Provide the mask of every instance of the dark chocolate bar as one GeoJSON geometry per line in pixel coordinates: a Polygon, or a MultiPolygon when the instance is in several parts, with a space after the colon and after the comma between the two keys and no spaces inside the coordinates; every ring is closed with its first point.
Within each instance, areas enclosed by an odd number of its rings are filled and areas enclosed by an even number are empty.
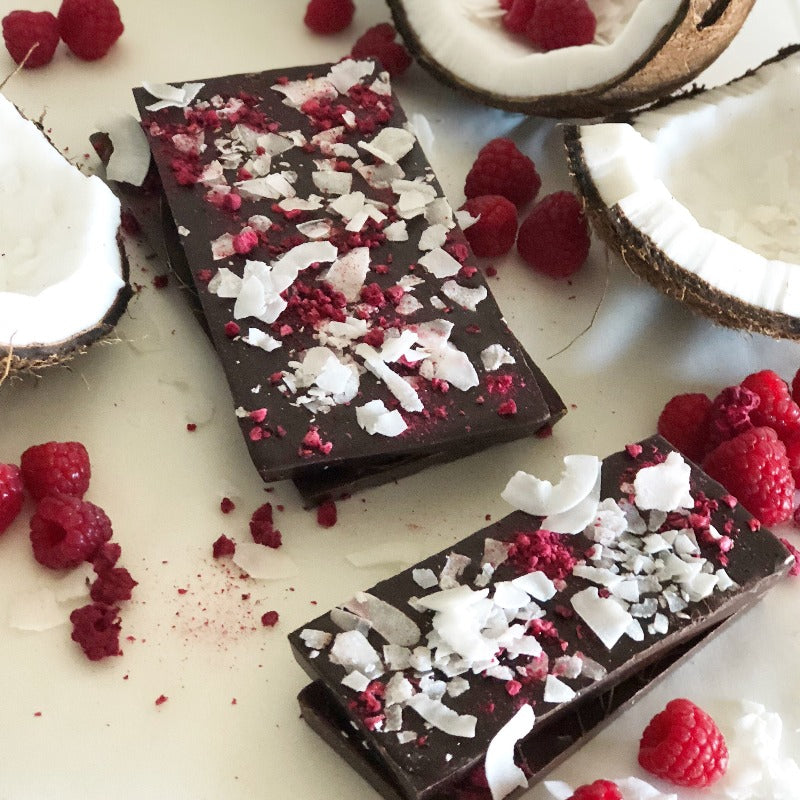
{"type": "Polygon", "coordinates": [[[229,380],[242,431],[256,466],[266,481],[292,477],[309,501],[386,480],[499,443],[534,434],[566,413],[564,404],[507,327],[452,211],[383,74],[374,63],[346,60],[337,64],[216,78],[181,87],[149,87],[164,103],[143,88],[134,91],[171,214],[170,258],[177,270],[190,273],[211,335],[229,380]]]}
{"type": "Polygon", "coordinates": [[[411,800],[448,796],[480,771],[490,742],[527,705],[533,711],[531,728],[516,745],[517,764],[531,776],[542,772],[565,748],[574,746],[574,716],[580,712],[599,724],[597,705],[616,686],[624,703],[637,693],[630,690],[648,669],[655,674],[731,616],[751,605],[786,572],[792,559],[785,547],[701,470],[682,461],[664,439],[657,436],[605,459],[594,521],[576,534],[555,534],[540,527],[544,519],[518,510],[450,548],[379,584],[289,636],[297,661],[324,689],[328,710],[307,713],[321,730],[324,717],[352,730],[366,758],[399,797],[411,800]],[[644,488],[634,490],[634,480],[642,469],[662,464],[657,483],[686,480],[674,509],[645,506],[644,488]],[[535,746],[543,737],[554,745],[550,753],[535,746]],[[563,730],[563,749],[553,739],[555,730],[563,730]]]}

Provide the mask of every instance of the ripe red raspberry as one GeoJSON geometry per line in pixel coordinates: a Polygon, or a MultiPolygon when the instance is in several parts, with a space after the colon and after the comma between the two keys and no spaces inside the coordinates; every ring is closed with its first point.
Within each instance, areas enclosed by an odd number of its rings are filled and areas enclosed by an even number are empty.
{"type": "Polygon", "coordinates": [[[513,142],[506,138],[495,138],[482,147],[465,180],[464,194],[468,199],[484,195],[502,195],[519,207],[533,200],[541,187],[541,181],[533,161],[519,150],[513,142]]]}
{"type": "Polygon", "coordinates": [[[91,503],[72,496],[55,494],[43,497],[30,521],[30,533],[34,556],[38,562],[47,567],[58,569],[75,567],[84,561],[91,561],[102,545],[110,539],[113,533],[110,520],[102,509],[91,503]]]}
{"type": "Polygon", "coordinates": [[[605,780],[597,780],[592,783],[578,787],[568,800],[623,800],[623,797],[617,785],[611,781],[605,780]]]}
{"type": "Polygon", "coordinates": [[[412,61],[411,56],[403,45],[395,42],[396,30],[390,23],[382,23],[368,29],[355,43],[350,54],[356,59],[373,58],[378,59],[385,70],[393,77],[397,77],[405,73],[412,61]]]}
{"type": "Polygon", "coordinates": [[[524,260],[536,270],[554,278],[566,278],[575,273],[583,264],[587,258],[591,242],[588,224],[581,201],[572,192],[560,191],[547,196],[537,203],[520,226],[517,241],[517,249],[524,260]]]}
{"type": "Polygon", "coordinates": [[[20,512],[24,501],[24,495],[23,484],[19,469],[16,465],[8,464],[0,464],[0,533],[4,532],[11,524],[20,512]]]}
{"type": "Polygon", "coordinates": [[[355,11],[354,3],[350,0],[309,0],[304,19],[305,24],[315,33],[323,35],[337,33],[345,29],[351,24],[355,11]]]}
{"type": "Polygon", "coordinates": [[[509,5],[502,19],[503,24],[506,29],[513,33],[520,34],[524,34],[531,20],[536,4],[536,0],[512,0],[509,5]]]}
{"type": "Polygon", "coordinates": [[[654,716],[641,737],[638,761],[643,768],[659,777],[681,786],[701,788],[710,785],[726,772],[728,761],[728,753],[725,741],[714,720],[704,711],[687,699],[680,698],[670,701],[664,710],[654,716]]]}
{"type": "Polygon", "coordinates": [[[117,5],[111,0],[62,0],[58,15],[58,24],[61,37],[73,53],[82,60],[91,61],[103,57],[123,33],[124,28],[117,5]]]}
{"type": "Polygon", "coordinates": [[[585,0],[537,0],[535,8],[525,31],[527,37],[536,48],[546,51],[591,43],[595,36],[597,21],[595,15],[585,0]]]}
{"type": "Polygon", "coordinates": [[[729,387],[721,391],[714,400],[708,414],[707,427],[707,451],[714,449],[718,444],[755,426],[752,418],[752,413],[760,404],[760,396],[742,385],[729,387]]]}
{"type": "Polygon", "coordinates": [[[740,385],[758,394],[761,403],[751,413],[751,419],[754,425],[772,427],[781,439],[800,431],[800,407],[792,398],[789,388],[784,380],[772,370],[764,370],[748,375],[740,385]]]}
{"type": "Polygon", "coordinates": [[[485,195],[468,199],[462,208],[466,210],[474,217],[478,217],[477,221],[464,230],[465,235],[475,254],[481,257],[496,257],[508,253],[515,241],[517,230],[517,209],[511,201],[500,195],[485,195]]]}
{"type": "Polygon", "coordinates": [[[25,68],[36,68],[48,64],[52,59],[59,40],[58,24],[55,16],[48,11],[37,12],[18,10],[10,13],[2,19],[2,31],[5,44],[8,51],[15,63],[20,64],[34,45],[36,45],[24,64],[25,68]]]}
{"type": "Polygon", "coordinates": [[[30,447],[22,454],[20,465],[23,480],[26,488],[37,501],[49,494],[57,493],[82,497],[88,489],[91,473],[89,457],[85,447],[80,442],[50,442],[30,447]]]}
{"type": "Polygon", "coordinates": [[[800,368],[795,374],[792,380],[791,385],[791,391],[792,397],[796,403],[800,404],[800,368]]]}
{"type": "Polygon", "coordinates": [[[669,400],[660,414],[656,431],[688,458],[699,463],[706,452],[706,417],[713,403],[704,393],[688,393],[675,396],[669,400]]]}
{"type": "Polygon", "coordinates": [[[73,626],[71,638],[79,644],[88,658],[94,661],[110,656],[121,655],[119,644],[119,637],[121,629],[117,608],[98,603],[93,603],[74,610],[69,616],[73,626]]]}
{"type": "Polygon", "coordinates": [[[796,487],[800,485],[800,431],[799,433],[786,438],[783,442],[786,449],[786,453],[792,475],[794,479],[796,487]]]}
{"type": "Polygon", "coordinates": [[[738,499],[748,511],[766,525],[772,525],[788,520],[792,514],[795,485],[785,447],[773,429],[766,427],[755,427],[719,444],[703,461],[703,468],[710,476],[724,485],[728,491],[738,499]]]}

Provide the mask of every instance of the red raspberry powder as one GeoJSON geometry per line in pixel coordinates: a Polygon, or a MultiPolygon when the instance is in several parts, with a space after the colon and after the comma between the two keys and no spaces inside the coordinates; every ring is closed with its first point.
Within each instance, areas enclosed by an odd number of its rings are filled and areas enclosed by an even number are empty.
{"type": "Polygon", "coordinates": [[[526,574],[537,570],[543,572],[552,580],[564,579],[570,574],[576,563],[576,559],[566,541],[560,534],[540,529],[532,532],[518,532],[509,549],[509,560],[516,567],[520,574],[526,574]]]}

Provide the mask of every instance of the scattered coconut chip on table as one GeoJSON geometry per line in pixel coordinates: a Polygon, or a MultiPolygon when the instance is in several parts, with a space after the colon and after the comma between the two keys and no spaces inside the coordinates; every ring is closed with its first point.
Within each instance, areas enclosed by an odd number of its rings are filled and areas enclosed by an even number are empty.
{"type": "MultiPolygon", "coordinates": [[[[598,462],[583,455],[589,467],[579,481],[538,482],[541,506],[537,516],[519,510],[448,549],[384,581],[289,635],[296,659],[315,682],[299,697],[305,719],[329,741],[345,733],[347,743],[334,744],[386,797],[410,800],[455,796],[460,777],[481,766],[489,745],[525,703],[536,709],[530,733],[520,732],[515,767],[538,775],[579,743],[587,718],[600,725],[610,715],[604,694],[614,688],[620,708],[632,702],[649,680],[662,675],[727,620],[747,608],[788,570],[792,559],[781,543],[765,529],[751,530],[747,511],[720,502],[726,490],[683,460],[661,437],[654,437],[603,460],[599,493],[593,498],[598,462]],[[544,514],[588,499],[595,504],[591,519],[560,535],[543,530],[544,514]],[[709,531],[726,530],[734,546],[723,551],[709,531]],[[349,672],[356,667],[368,680],[367,689],[353,689],[349,672]],[[389,690],[405,680],[407,697],[389,690]],[[552,732],[563,728],[570,734],[554,740],[552,732]],[[583,722],[571,728],[579,709],[583,722]]],[[[517,774],[503,757],[490,768],[497,786],[510,787],[517,774]]]]}

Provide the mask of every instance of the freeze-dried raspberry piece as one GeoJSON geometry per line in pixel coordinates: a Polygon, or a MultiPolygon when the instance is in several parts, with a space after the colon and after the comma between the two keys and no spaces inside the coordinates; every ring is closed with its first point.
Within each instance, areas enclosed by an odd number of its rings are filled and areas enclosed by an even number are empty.
{"type": "Polygon", "coordinates": [[[123,33],[124,28],[117,5],[111,0],[62,0],[58,15],[58,24],[61,37],[73,53],[82,60],[91,61],[103,57],[123,33]]]}
{"type": "Polygon", "coordinates": [[[788,520],[792,514],[795,486],[785,448],[773,429],[766,427],[755,427],[723,442],[706,456],[702,466],[709,475],[724,485],[728,491],[742,503],[748,511],[766,525],[772,525],[788,520]]]}
{"type": "Polygon", "coordinates": [[[92,563],[94,571],[99,574],[114,567],[121,555],[121,546],[115,542],[105,542],[97,551],[92,559],[92,563]]]}
{"type": "Polygon", "coordinates": [[[646,728],[641,738],[638,759],[643,768],[661,778],[682,786],[699,788],[711,785],[725,773],[728,763],[728,752],[724,738],[713,719],[704,711],[687,699],[681,698],[670,701],[662,712],[655,715],[646,728]]]}
{"type": "Polygon", "coordinates": [[[234,555],[236,547],[235,542],[223,534],[212,544],[212,554],[215,559],[234,555]]]}
{"type": "Polygon", "coordinates": [[[704,393],[688,393],[675,396],[668,401],[658,418],[657,431],[661,435],[689,459],[697,462],[701,461],[707,449],[706,442],[706,418],[713,402],[704,393]]]}
{"type": "Polygon", "coordinates": [[[336,33],[345,29],[351,24],[355,11],[354,3],[350,0],[310,0],[307,6],[304,18],[305,25],[316,33],[323,35],[336,33]]]}
{"type": "Polygon", "coordinates": [[[36,500],[40,499],[46,495],[55,493],[83,497],[89,486],[91,470],[88,452],[80,442],[49,442],[28,448],[21,456],[20,467],[25,487],[36,500]]]}
{"type": "Polygon", "coordinates": [[[30,521],[30,534],[34,556],[38,562],[47,567],[58,569],[74,567],[84,561],[91,561],[103,544],[111,538],[113,532],[110,520],[102,509],[91,503],[72,496],[55,494],[43,497],[30,521]]]}
{"type": "Polygon", "coordinates": [[[774,429],[780,438],[787,437],[800,431],[800,407],[793,399],[788,386],[782,378],[772,370],[765,370],[748,375],[740,385],[758,394],[761,403],[751,413],[751,419],[754,425],[761,426],[768,426],[774,429]]]}
{"type": "Polygon", "coordinates": [[[328,528],[332,527],[336,524],[338,517],[337,508],[333,500],[327,500],[320,504],[317,509],[317,521],[320,526],[324,528],[328,528]]]}
{"type": "Polygon", "coordinates": [[[482,147],[465,180],[464,194],[468,199],[485,195],[501,195],[519,207],[533,200],[541,187],[541,179],[532,160],[518,149],[515,143],[509,139],[500,137],[492,140],[482,147]]]}
{"type": "Polygon", "coordinates": [[[3,38],[7,49],[15,63],[21,64],[30,51],[29,57],[24,62],[24,68],[36,68],[48,64],[52,59],[59,40],[58,22],[52,13],[46,11],[38,12],[17,10],[11,12],[2,19],[2,28],[3,38]]]}
{"type": "Polygon", "coordinates": [[[462,208],[479,219],[463,231],[476,256],[483,257],[497,257],[508,253],[515,241],[517,229],[517,209],[511,201],[500,195],[485,195],[468,199],[462,208]]]}
{"type": "Polygon", "coordinates": [[[403,45],[395,42],[396,32],[394,26],[389,23],[382,23],[368,29],[355,43],[351,52],[352,57],[359,59],[372,58],[378,59],[385,70],[393,77],[397,77],[405,73],[412,61],[411,56],[403,45]]]}
{"type": "Polygon", "coordinates": [[[274,627],[278,623],[279,619],[279,614],[276,610],[271,610],[266,612],[261,616],[261,620],[262,626],[267,627],[274,627]]]}
{"type": "Polygon", "coordinates": [[[728,387],[720,392],[714,400],[709,411],[707,421],[707,450],[714,449],[718,444],[755,426],[752,420],[752,413],[761,403],[759,395],[742,385],[728,387]]]}
{"type": "Polygon", "coordinates": [[[24,501],[24,490],[19,468],[15,465],[9,464],[0,464],[0,533],[4,532],[11,524],[20,512],[24,501]]]}
{"type": "Polygon", "coordinates": [[[544,51],[548,51],[573,46],[578,46],[591,43],[595,36],[597,21],[594,13],[585,0],[537,0],[533,13],[524,33],[534,46],[544,51]]]}
{"type": "Polygon", "coordinates": [[[547,196],[537,203],[520,226],[517,241],[517,248],[522,258],[534,269],[554,278],[566,278],[575,273],[586,261],[591,243],[588,222],[581,202],[577,196],[567,191],[560,191],[547,196]]]}
{"type": "Polygon", "coordinates": [[[70,620],[73,624],[72,639],[79,644],[88,658],[94,661],[110,656],[121,655],[119,644],[119,637],[121,629],[117,608],[98,603],[93,603],[74,610],[70,615],[70,620]]]}
{"type": "Polygon", "coordinates": [[[509,5],[502,19],[503,24],[506,29],[513,33],[520,34],[524,34],[532,18],[536,3],[536,0],[513,0],[509,5]]]}
{"type": "Polygon", "coordinates": [[[132,577],[127,569],[123,567],[114,567],[100,572],[90,588],[90,597],[97,603],[112,605],[131,598],[133,589],[138,583],[132,577]]]}
{"type": "Polygon", "coordinates": [[[281,546],[282,542],[281,532],[274,528],[273,519],[273,511],[271,503],[265,503],[254,512],[249,523],[250,530],[253,540],[257,543],[273,548],[277,548],[281,546]]]}
{"type": "Polygon", "coordinates": [[[623,797],[617,785],[609,780],[597,780],[590,784],[583,785],[577,788],[568,800],[623,800],[623,797]]]}

